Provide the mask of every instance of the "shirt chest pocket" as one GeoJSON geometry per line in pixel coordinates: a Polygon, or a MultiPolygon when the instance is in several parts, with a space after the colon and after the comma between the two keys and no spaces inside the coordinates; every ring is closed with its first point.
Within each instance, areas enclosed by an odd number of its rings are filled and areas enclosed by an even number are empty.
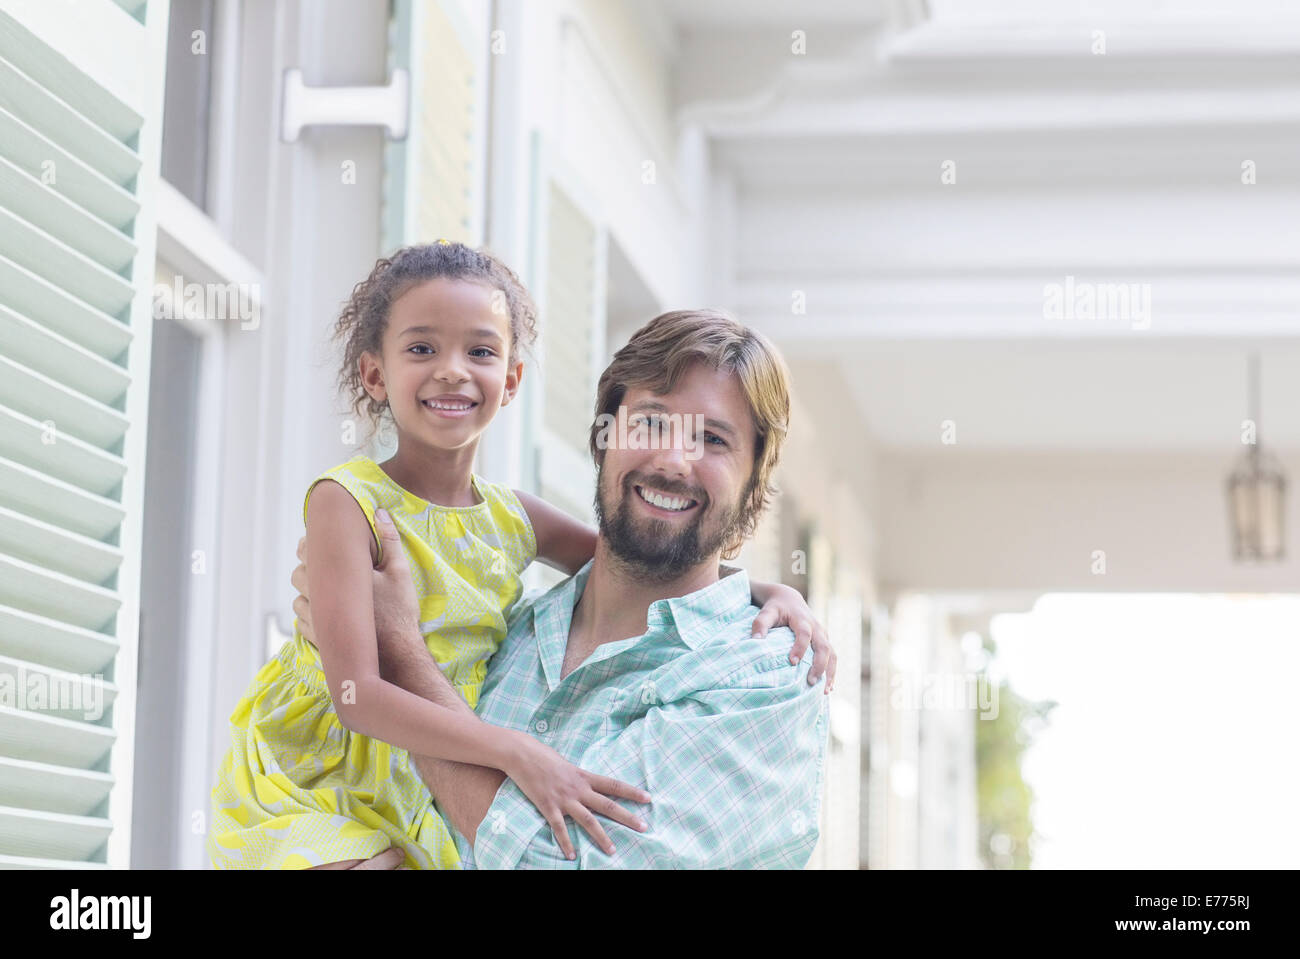
{"type": "Polygon", "coordinates": [[[798,667],[790,663],[788,653],[775,653],[765,655],[732,672],[719,683],[719,687],[733,689],[760,688],[772,688],[788,684],[791,671],[796,671],[798,667]]]}
{"type": "Polygon", "coordinates": [[[613,737],[657,708],[672,703],[686,715],[694,710],[707,712],[714,708],[707,699],[694,695],[701,690],[768,688],[785,684],[789,679],[788,671],[794,669],[789,662],[788,652],[762,655],[738,666],[733,661],[724,669],[696,663],[688,670],[673,665],[657,668],[632,679],[599,706],[606,711],[601,728],[601,739],[613,737]]]}
{"type": "Polygon", "coordinates": [[[681,689],[681,684],[670,675],[651,673],[634,680],[628,685],[618,690],[609,703],[602,727],[602,738],[613,736],[645,717],[650,711],[682,697],[688,691],[681,689]]]}

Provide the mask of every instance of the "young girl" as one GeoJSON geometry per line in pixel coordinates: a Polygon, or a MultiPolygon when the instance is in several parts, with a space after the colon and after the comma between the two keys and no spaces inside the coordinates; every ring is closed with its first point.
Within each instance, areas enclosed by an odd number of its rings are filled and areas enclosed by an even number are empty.
{"type": "MultiPolygon", "coordinates": [[[[386,682],[380,676],[370,576],[381,557],[375,511],[383,508],[397,528],[415,583],[425,644],[454,688],[475,708],[489,660],[505,637],[507,613],[522,591],[520,572],[536,557],[571,575],[593,556],[596,532],[533,496],[484,480],[470,470],[479,438],[498,410],[514,400],[523,371],[518,348],[535,340],[535,307],[514,273],[491,254],[443,241],[401,249],[356,286],[337,323],[336,336],[345,343],[341,380],[358,413],[391,417],[398,443],[395,455],[381,465],[360,456],[321,474],[309,487],[304,505],[307,565],[316,647],[299,630],[258,673],[230,717],[231,747],[223,759],[213,791],[208,850],[216,868],[306,868],[370,858],[393,845],[410,868],[458,868],[455,845],[408,753],[491,766],[511,777],[532,802],[544,808],[558,780],[575,769],[560,754],[529,736],[453,712],[386,682]]],[[[754,583],[761,618],[777,624],[810,617],[796,591],[754,583]]],[[[643,791],[624,783],[612,795],[644,801],[643,791]]]]}

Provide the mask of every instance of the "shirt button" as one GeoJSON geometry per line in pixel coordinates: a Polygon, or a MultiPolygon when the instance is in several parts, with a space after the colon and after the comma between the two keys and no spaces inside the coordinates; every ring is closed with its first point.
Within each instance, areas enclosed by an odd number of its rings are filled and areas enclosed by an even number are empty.
{"type": "Polygon", "coordinates": [[[543,719],[536,722],[535,727],[536,731],[540,733],[545,733],[549,727],[547,722],[543,719]]]}

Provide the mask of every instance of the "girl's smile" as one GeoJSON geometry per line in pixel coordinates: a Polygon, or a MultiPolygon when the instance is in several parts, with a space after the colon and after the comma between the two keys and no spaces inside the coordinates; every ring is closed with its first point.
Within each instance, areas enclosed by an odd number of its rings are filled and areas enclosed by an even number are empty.
{"type": "Polygon", "coordinates": [[[461,394],[443,394],[438,396],[424,399],[420,401],[424,406],[438,416],[454,419],[463,418],[480,404],[461,394]]]}

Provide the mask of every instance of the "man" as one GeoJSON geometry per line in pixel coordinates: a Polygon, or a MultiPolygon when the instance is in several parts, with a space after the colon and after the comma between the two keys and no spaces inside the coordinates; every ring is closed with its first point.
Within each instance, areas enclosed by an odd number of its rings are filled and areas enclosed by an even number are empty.
{"type": "MultiPolygon", "coordinates": [[[[750,636],[755,613],[745,572],[719,576],[719,559],[736,555],[767,504],[789,417],[788,376],[772,344],[726,315],[708,311],[680,311],[661,315],[636,333],[601,377],[589,444],[598,468],[596,506],[599,533],[594,558],[576,574],[512,613],[508,636],[490,663],[476,715],[486,722],[528,732],[586,771],[636,785],[650,794],[650,804],[586,801],[609,820],[607,828],[577,802],[570,809],[584,827],[536,809],[512,781],[493,768],[411,756],[452,833],[465,868],[714,868],[803,867],[817,841],[827,727],[826,698],[807,684],[809,657],[790,663],[791,635],[785,628],[750,636]]],[[[376,576],[375,612],[382,671],[393,682],[446,707],[469,711],[425,649],[402,549],[385,549],[391,560],[376,576]]],[[[293,604],[305,633],[310,627],[310,607],[302,596],[293,604]]]]}

